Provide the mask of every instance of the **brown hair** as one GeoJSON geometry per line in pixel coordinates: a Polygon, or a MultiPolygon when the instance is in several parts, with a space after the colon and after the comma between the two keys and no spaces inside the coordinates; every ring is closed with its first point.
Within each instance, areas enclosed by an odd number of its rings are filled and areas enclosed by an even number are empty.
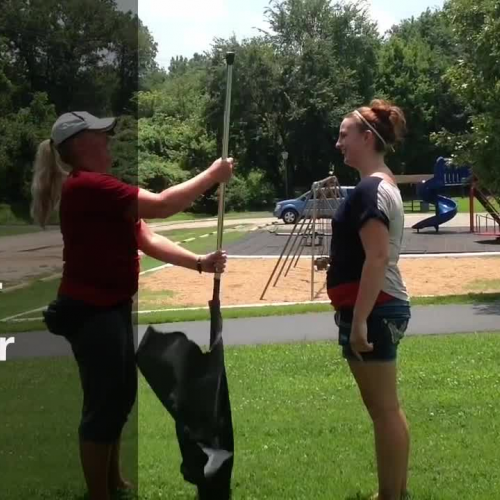
{"type": "Polygon", "coordinates": [[[68,174],[72,162],[71,141],[69,140],[56,147],[51,140],[46,140],[39,144],[34,164],[34,172],[31,187],[32,200],[31,209],[31,214],[35,222],[44,229],[54,209],[58,206],[61,195],[62,186],[68,174]]]}
{"type": "MultiPolygon", "coordinates": [[[[363,117],[380,135],[386,143],[385,145],[375,133],[375,150],[382,153],[386,151],[386,146],[393,146],[402,141],[406,131],[406,120],[403,111],[398,107],[393,105],[389,102],[379,99],[375,99],[367,106],[356,109],[363,117]]],[[[358,126],[362,131],[371,130],[363,121],[358,118],[358,126]]],[[[349,116],[356,116],[352,112],[349,116]]]]}

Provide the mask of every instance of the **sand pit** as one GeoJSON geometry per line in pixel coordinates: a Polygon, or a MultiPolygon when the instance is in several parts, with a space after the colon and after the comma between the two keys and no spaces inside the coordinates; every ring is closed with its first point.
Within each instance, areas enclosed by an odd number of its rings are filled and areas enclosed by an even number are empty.
{"type": "MultiPolygon", "coordinates": [[[[448,295],[472,292],[500,292],[500,257],[475,257],[473,258],[421,258],[401,259],[400,266],[405,281],[411,296],[448,295]]],[[[276,263],[276,259],[230,259],[227,271],[224,275],[221,299],[224,305],[267,304],[278,302],[298,302],[310,300],[310,259],[301,259],[296,268],[292,268],[287,277],[281,277],[276,287],[270,286],[263,301],[259,299],[276,263]]],[[[140,309],[153,309],[184,306],[206,306],[212,292],[213,276],[204,274],[200,276],[194,272],[178,268],[167,268],[141,277],[139,299],[140,309]],[[164,293],[168,290],[173,293],[164,293]]],[[[324,283],[326,275],[324,271],[315,271],[315,300],[328,300],[324,283]]]]}

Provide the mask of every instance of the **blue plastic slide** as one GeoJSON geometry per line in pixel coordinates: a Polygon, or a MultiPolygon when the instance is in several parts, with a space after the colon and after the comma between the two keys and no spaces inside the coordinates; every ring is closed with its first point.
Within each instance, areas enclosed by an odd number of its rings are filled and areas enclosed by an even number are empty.
{"type": "Polygon", "coordinates": [[[447,222],[457,215],[457,204],[451,199],[438,194],[439,191],[445,186],[444,177],[440,171],[445,166],[441,162],[441,157],[436,164],[435,172],[435,176],[419,185],[417,191],[420,198],[425,202],[430,203],[435,205],[436,209],[435,215],[421,221],[411,227],[418,230],[433,226],[437,232],[439,229],[439,225],[447,222]]]}

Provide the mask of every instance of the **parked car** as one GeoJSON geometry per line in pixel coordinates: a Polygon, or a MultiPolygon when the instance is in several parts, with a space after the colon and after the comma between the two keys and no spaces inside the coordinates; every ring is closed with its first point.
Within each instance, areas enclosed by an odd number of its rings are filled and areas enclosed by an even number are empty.
{"type": "MultiPolygon", "coordinates": [[[[299,217],[313,217],[313,200],[309,199],[310,195],[310,190],[296,199],[284,200],[277,203],[273,213],[274,216],[282,220],[287,224],[295,224],[299,217]]],[[[331,218],[339,204],[339,199],[320,199],[317,208],[317,216],[323,218],[331,218]]],[[[345,198],[354,190],[355,186],[345,186],[340,188],[345,198]]]]}

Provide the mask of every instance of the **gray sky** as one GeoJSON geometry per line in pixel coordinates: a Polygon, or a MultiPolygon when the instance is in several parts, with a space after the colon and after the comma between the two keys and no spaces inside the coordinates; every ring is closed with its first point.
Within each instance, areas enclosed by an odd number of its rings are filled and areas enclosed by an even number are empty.
{"type": "MultiPolygon", "coordinates": [[[[171,57],[179,55],[190,57],[196,52],[202,52],[209,49],[214,37],[228,38],[234,33],[239,40],[257,34],[256,28],[266,28],[264,17],[264,10],[269,4],[269,0],[139,0],[138,8],[140,18],[149,29],[158,45],[158,64],[168,67],[171,57]]],[[[373,19],[378,22],[381,33],[403,19],[413,16],[417,16],[427,8],[441,8],[444,0],[367,0],[373,19]]],[[[118,0],[126,4],[128,0],[118,0]]]]}

